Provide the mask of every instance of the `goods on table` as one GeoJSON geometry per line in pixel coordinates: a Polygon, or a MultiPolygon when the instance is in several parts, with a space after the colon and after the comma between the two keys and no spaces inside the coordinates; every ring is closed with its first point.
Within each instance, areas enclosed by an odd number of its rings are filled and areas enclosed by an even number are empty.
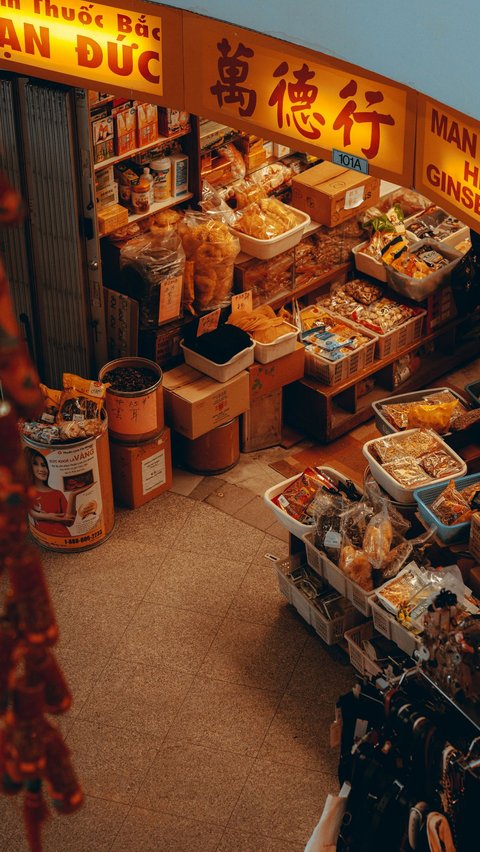
{"type": "Polygon", "coordinates": [[[418,309],[414,308],[390,298],[382,295],[382,288],[365,279],[357,277],[343,285],[334,286],[329,295],[320,299],[317,304],[353,320],[358,324],[362,325],[381,335],[386,334],[418,314],[418,309]]]}
{"type": "Polygon", "coordinates": [[[457,456],[451,452],[447,446],[432,430],[420,429],[413,429],[403,433],[396,433],[390,436],[368,442],[368,453],[379,462],[385,472],[401,485],[409,489],[414,489],[433,480],[462,473],[464,468],[457,456]]]}
{"type": "Polygon", "coordinates": [[[448,214],[437,206],[433,205],[426,209],[419,215],[415,218],[407,223],[407,229],[419,239],[424,239],[428,237],[441,241],[464,229],[464,224],[454,217],[448,214]]]}
{"type": "Polygon", "coordinates": [[[306,351],[331,361],[337,361],[368,343],[371,339],[352,326],[346,324],[316,306],[301,311],[302,326],[308,330],[302,332],[302,339],[306,346],[306,351]]]}
{"type": "Polygon", "coordinates": [[[443,434],[449,430],[460,415],[466,412],[465,408],[457,398],[447,390],[440,393],[430,393],[423,398],[415,401],[395,403],[384,405],[381,410],[384,415],[399,430],[420,427],[431,428],[439,434],[443,434]]]}
{"type": "Polygon", "coordinates": [[[346,499],[356,500],[359,496],[353,483],[347,480],[344,484],[340,479],[337,483],[325,472],[312,468],[306,468],[303,473],[287,485],[283,491],[272,498],[273,504],[295,519],[305,524],[314,524],[314,519],[311,504],[320,488],[336,495],[344,495],[346,499]]]}

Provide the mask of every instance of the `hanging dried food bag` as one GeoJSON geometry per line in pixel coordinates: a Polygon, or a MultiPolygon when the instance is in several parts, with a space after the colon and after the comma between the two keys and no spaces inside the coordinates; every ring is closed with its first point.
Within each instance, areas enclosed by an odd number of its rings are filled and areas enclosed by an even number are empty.
{"type": "Polygon", "coordinates": [[[186,257],[194,263],[194,307],[197,313],[228,305],[232,294],[233,284],[234,261],[240,250],[240,243],[225,224],[202,213],[187,211],[179,229],[186,257]]]}

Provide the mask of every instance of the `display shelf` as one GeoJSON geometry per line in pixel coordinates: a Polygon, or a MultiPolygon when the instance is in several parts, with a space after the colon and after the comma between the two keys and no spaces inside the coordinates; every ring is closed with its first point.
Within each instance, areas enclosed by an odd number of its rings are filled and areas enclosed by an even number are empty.
{"type": "Polygon", "coordinates": [[[436,342],[438,349],[430,355],[416,372],[396,390],[403,393],[422,388],[458,366],[480,355],[480,337],[464,339],[464,326],[469,318],[459,317],[442,327],[414,342],[395,354],[373,362],[369,367],[340,384],[327,387],[309,376],[285,388],[285,410],[289,424],[325,443],[332,441],[359,425],[374,418],[372,403],[387,393],[384,384],[384,371],[405,355],[432,341],[436,342]],[[357,393],[358,385],[371,376],[376,377],[377,385],[370,391],[362,396],[357,393]]]}
{"type": "Polygon", "coordinates": [[[285,294],[279,295],[267,303],[275,310],[292,301],[292,299],[297,299],[319,290],[340,276],[345,276],[352,270],[352,264],[350,261],[336,267],[326,272],[314,281],[308,284],[290,291],[285,294]]]}
{"type": "Polygon", "coordinates": [[[193,198],[193,194],[189,192],[186,192],[179,196],[167,198],[159,202],[155,202],[151,204],[148,213],[130,214],[128,221],[129,223],[144,219],[161,210],[164,210],[170,208],[193,198]]]}
{"type": "Polygon", "coordinates": [[[132,149],[131,150],[107,159],[101,162],[93,164],[95,172],[134,156],[145,151],[162,146],[177,139],[181,138],[190,134],[191,130],[189,129],[185,129],[166,137],[160,136],[146,145],[132,149]]]}

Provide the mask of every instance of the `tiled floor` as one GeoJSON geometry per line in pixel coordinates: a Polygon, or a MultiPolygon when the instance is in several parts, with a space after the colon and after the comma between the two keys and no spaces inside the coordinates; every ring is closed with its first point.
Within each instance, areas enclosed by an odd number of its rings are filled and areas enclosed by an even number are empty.
{"type": "MultiPolygon", "coordinates": [[[[286,603],[277,588],[273,563],[266,555],[287,556],[286,533],[262,502],[263,491],[283,478],[268,463],[293,451],[277,448],[243,456],[239,464],[219,479],[176,471],[171,491],[135,511],[118,510],[114,533],[98,548],[75,556],[44,553],[44,562],[61,632],[58,655],[76,699],[73,709],[60,723],[86,794],[85,808],[69,818],[52,817],[44,830],[46,852],[301,852],[319,816],[327,793],[336,789],[336,755],[328,746],[328,732],[336,697],[350,688],[354,674],[341,650],[327,648],[286,603]]],[[[0,848],[6,852],[27,852],[17,802],[0,797],[0,848]]],[[[479,376],[478,363],[450,377],[461,386],[479,376]]],[[[307,440],[295,452],[310,446],[307,440]]]]}
{"type": "MultiPolygon", "coordinates": [[[[44,552],[43,560],[62,635],[57,653],[75,697],[74,709],[60,722],[86,795],[85,807],[73,817],[52,817],[44,830],[45,852],[295,852],[301,852],[321,812],[326,792],[336,790],[336,758],[326,741],[337,695],[351,686],[353,673],[343,652],[328,649],[286,603],[277,588],[273,564],[266,554],[283,557],[289,552],[285,532],[262,502],[263,491],[283,478],[267,464],[285,452],[278,448],[243,456],[239,464],[221,477],[200,477],[176,469],[171,491],[135,511],[118,509],[114,534],[98,548],[75,556],[44,552]]],[[[27,852],[18,803],[0,798],[0,848],[6,852],[27,852]]]]}

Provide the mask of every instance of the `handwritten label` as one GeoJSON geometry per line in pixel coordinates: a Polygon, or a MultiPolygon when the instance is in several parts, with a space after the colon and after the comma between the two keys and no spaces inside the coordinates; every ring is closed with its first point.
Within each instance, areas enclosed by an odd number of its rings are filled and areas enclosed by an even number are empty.
{"type": "Polygon", "coordinates": [[[145,432],[152,432],[158,428],[157,401],[156,391],[136,398],[119,397],[107,392],[106,402],[110,430],[126,436],[133,435],[140,435],[145,432]]]}
{"type": "Polygon", "coordinates": [[[221,309],[219,308],[203,316],[199,319],[197,330],[197,337],[201,335],[215,330],[218,326],[220,317],[221,309]]]}
{"type": "Polygon", "coordinates": [[[160,295],[158,321],[162,323],[178,318],[180,312],[183,284],[183,278],[180,274],[179,276],[171,276],[163,280],[160,285],[160,295]]]}
{"type": "Polygon", "coordinates": [[[344,209],[346,210],[353,209],[361,205],[364,199],[365,186],[356,187],[346,191],[345,198],[345,202],[344,209]]]}
{"type": "Polygon", "coordinates": [[[232,296],[231,303],[231,310],[232,314],[236,313],[240,311],[244,311],[251,312],[253,309],[253,299],[252,290],[247,290],[247,291],[236,294],[232,296]]]}

